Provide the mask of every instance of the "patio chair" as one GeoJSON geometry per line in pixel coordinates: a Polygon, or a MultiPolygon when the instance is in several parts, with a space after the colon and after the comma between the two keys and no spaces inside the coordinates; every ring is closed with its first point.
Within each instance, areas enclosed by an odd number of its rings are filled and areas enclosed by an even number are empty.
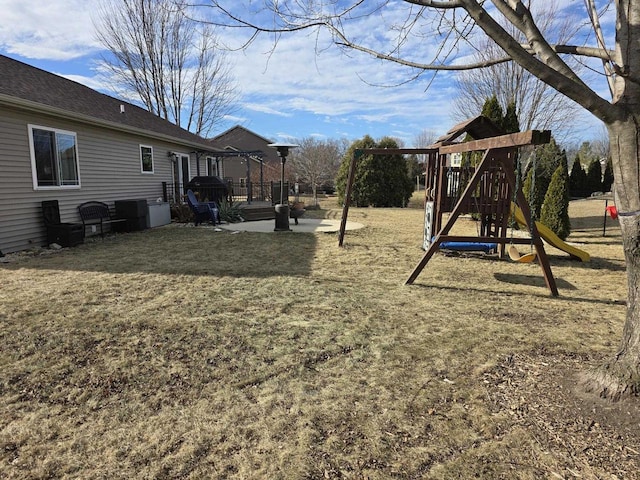
{"type": "Polygon", "coordinates": [[[219,210],[218,205],[214,202],[199,202],[192,190],[187,190],[187,197],[188,203],[194,215],[194,222],[196,226],[205,221],[211,221],[213,224],[220,223],[219,210]]]}
{"type": "Polygon", "coordinates": [[[47,200],[41,202],[42,208],[43,218],[46,230],[47,241],[47,245],[56,243],[64,247],[70,247],[75,246],[84,242],[85,234],[84,225],[80,223],[62,223],[60,217],[59,204],[57,200],[47,200]]]}

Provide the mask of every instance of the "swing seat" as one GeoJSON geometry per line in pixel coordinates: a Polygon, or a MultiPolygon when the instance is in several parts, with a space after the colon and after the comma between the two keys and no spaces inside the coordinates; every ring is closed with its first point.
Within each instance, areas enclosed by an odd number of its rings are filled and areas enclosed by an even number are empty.
{"type": "Polygon", "coordinates": [[[536,258],[536,253],[531,253],[520,255],[520,253],[515,245],[511,245],[508,250],[508,253],[511,260],[520,263],[529,263],[533,262],[536,258]]]}
{"type": "Polygon", "coordinates": [[[494,252],[497,248],[497,244],[493,243],[473,242],[463,242],[451,241],[449,242],[444,242],[440,243],[439,248],[443,250],[466,251],[480,251],[486,253],[490,253],[494,252]]]}

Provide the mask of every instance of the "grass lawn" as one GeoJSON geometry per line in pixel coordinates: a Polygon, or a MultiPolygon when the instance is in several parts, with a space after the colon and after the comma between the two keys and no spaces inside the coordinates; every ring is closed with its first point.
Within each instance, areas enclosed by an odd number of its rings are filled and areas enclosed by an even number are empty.
{"type": "MultiPolygon", "coordinates": [[[[344,249],[337,248],[337,234],[239,233],[173,225],[144,232],[117,235],[47,255],[16,255],[0,267],[0,479],[80,478],[383,479],[451,478],[592,479],[636,478],[640,469],[640,413],[637,402],[603,403],[577,390],[577,376],[616,351],[625,315],[626,283],[619,229],[609,220],[606,237],[602,236],[604,200],[584,200],[571,203],[573,233],[569,239],[591,254],[592,262],[583,265],[551,247],[547,249],[561,297],[550,297],[537,263],[524,264],[478,255],[436,255],[411,287],[402,285],[422,256],[422,209],[350,209],[349,218],[366,226],[346,233],[344,249]]],[[[324,201],[322,210],[307,213],[337,218],[342,214],[335,204],[324,201]]],[[[475,224],[466,218],[456,228],[475,233],[475,224]]]]}

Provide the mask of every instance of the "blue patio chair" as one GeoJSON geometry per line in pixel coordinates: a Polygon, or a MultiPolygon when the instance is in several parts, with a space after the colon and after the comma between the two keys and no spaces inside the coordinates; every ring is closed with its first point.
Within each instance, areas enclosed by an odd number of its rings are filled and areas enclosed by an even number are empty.
{"type": "Polygon", "coordinates": [[[218,205],[214,202],[199,202],[192,190],[187,190],[187,197],[188,203],[195,217],[194,222],[196,226],[205,221],[211,221],[214,225],[220,222],[219,210],[218,205]]]}

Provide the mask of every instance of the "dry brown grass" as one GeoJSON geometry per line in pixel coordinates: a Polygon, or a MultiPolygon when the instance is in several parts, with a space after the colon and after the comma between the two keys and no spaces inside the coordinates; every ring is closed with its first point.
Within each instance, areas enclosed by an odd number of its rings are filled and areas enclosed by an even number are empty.
{"type": "MultiPolygon", "coordinates": [[[[436,256],[411,287],[402,285],[421,256],[422,211],[418,209],[350,209],[350,219],[366,224],[364,229],[346,233],[345,248],[338,250],[336,234],[264,234],[215,232],[210,228],[170,227],[108,238],[51,255],[22,257],[0,267],[0,366],[0,478],[310,478],[633,478],[640,469],[637,405],[631,402],[610,406],[574,392],[574,376],[614,353],[624,321],[626,286],[619,232],[609,224],[607,237],[601,237],[603,201],[589,200],[572,203],[574,231],[571,237],[593,256],[590,264],[573,263],[564,253],[548,248],[562,297],[550,298],[537,264],[526,265],[476,256],[436,256]]],[[[327,202],[320,214],[339,219],[340,209],[327,202]]],[[[458,228],[474,231],[475,225],[467,219],[458,228]]]]}

